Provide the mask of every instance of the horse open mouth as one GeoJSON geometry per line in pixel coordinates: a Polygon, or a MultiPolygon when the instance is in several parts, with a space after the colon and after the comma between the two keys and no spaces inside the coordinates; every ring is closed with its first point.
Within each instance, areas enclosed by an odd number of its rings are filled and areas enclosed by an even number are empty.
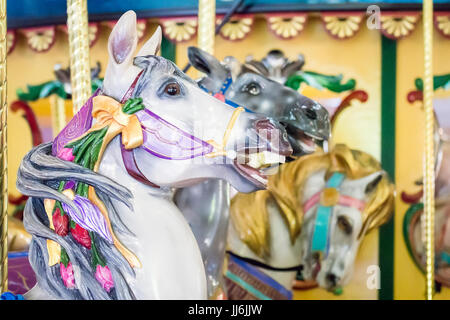
{"type": "Polygon", "coordinates": [[[244,149],[238,153],[236,158],[234,160],[234,164],[238,172],[258,187],[263,189],[266,188],[268,181],[268,176],[277,172],[279,164],[285,162],[286,156],[280,154],[275,152],[271,152],[266,150],[262,151],[258,150],[244,149]]]}
{"type": "Polygon", "coordinates": [[[300,146],[303,152],[308,154],[311,153],[315,152],[318,146],[322,147],[324,144],[324,140],[313,136],[306,133],[302,131],[299,130],[295,132],[294,137],[300,146]]]}

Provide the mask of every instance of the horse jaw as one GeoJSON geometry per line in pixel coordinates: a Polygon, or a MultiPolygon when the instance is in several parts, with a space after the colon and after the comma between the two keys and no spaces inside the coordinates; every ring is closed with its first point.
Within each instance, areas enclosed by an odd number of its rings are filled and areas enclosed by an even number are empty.
{"type": "Polygon", "coordinates": [[[207,299],[205,270],[198,246],[191,229],[178,209],[172,202],[170,192],[146,186],[131,177],[127,172],[122,162],[120,150],[120,137],[116,137],[108,146],[104,155],[99,169],[99,173],[109,177],[131,190],[133,194],[133,210],[118,202],[114,202],[118,214],[124,223],[135,236],[124,234],[116,234],[120,241],[131,251],[135,254],[142,264],[142,268],[135,268],[136,277],[126,279],[138,299],[207,299]]]}

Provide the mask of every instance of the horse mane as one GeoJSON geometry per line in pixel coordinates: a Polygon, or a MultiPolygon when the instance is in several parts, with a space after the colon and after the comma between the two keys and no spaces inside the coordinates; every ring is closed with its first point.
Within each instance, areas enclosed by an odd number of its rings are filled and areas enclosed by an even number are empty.
{"type": "MultiPolygon", "coordinates": [[[[353,150],[342,144],[337,144],[330,153],[318,151],[310,155],[303,156],[294,161],[282,165],[276,174],[270,176],[267,189],[248,194],[239,193],[232,199],[230,209],[231,220],[241,239],[254,253],[263,258],[270,255],[270,247],[269,238],[270,226],[268,222],[268,207],[272,205],[277,206],[284,220],[289,231],[292,244],[300,234],[303,217],[303,189],[308,177],[319,170],[326,170],[326,180],[335,172],[342,172],[350,179],[359,179],[376,172],[382,170],[378,160],[363,151],[353,150]]],[[[371,194],[363,212],[363,225],[359,237],[387,222],[391,218],[394,201],[394,186],[385,173],[371,194]]]]}
{"type": "Polygon", "coordinates": [[[30,197],[26,204],[24,211],[24,224],[26,229],[32,236],[29,252],[29,260],[37,278],[38,285],[52,296],[59,299],[134,299],[135,296],[126,280],[134,277],[135,273],[127,261],[116,248],[101,237],[95,237],[95,244],[102,253],[111,272],[115,286],[109,293],[105,291],[99,282],[95,279],[91,264],[91,251],[85,248],[73,239],[72,234],[62,237],[49,227],[50,223],[44,207],[44,199],[54,199],[75,208],[72,201],[57,190],[61,181],[72,181],[84,183],[94,187],[98,196],[108,209],[109,214],[114,232],[133,236],[129,230],[121,220],[111,200],[116,200],[130,207],[132,195],[129,190],[106,177],[74,163],[62,160],[52,155],[52,143],[45,143],[34,148],[25,156],[20,165],[17,178],[17,187],[20,192],[30,197]],[[59,271],[60,265],[48,266],[49,257],[47,247],[47,240],[53,240],[66,250],[73,267],[76,286],[76,289],[68,289],[64,284],[59,271]]]}

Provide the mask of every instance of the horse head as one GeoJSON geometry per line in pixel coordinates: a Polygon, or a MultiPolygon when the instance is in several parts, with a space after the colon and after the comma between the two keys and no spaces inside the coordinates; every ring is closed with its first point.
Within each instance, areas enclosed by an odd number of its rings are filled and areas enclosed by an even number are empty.
{"type": "Polygon", "coordinates": [[[313,152],[317,145],[322,145],[323,141],[328,140],[330,136],[330,122],[327,110],[318,103],[279,83],[270,79],[253,66],[249,64],[242,64],[233,57],[227,57],[222,64],[214,57],[206,52],[194,47],[189,47],[188,52],[189,62],[197,69],[203,72],[207,75],[199,81],[199,85],[209,92],[220,95],[225,99],[241,105],[254,112],[263,114],[280,122],[286,129],[290,143],[294,151],[294,155],[300,155],[313,152]]]}
{"type": "Polygon", "coordinates": [[[393,203],[393,186],[389,183],[386,173],[377,166],[364,162],[370,170],[357,169],[353,172],[345,169],[337,171],[324,168],[313,172],[305,181],[303,192],[303,219],[300,236],[302,263],[304,267],[302,273],[305,280],[315,280],[322,287],[332,291],[340,288],[350,280],[356,256],[362,240],[368,232],[384,223],[389,219],[393,203]]]}
{"type": "Polygon", "coordinates": [[[189,78],[172,62],[155,55],[160,46],[162,32],[159,28],[148,42],[144,44],[135,58],[134,53],[137,44],[136,17],[132,11],[122,16],[110,35],[108,46],[109,60],[102,92],[118,101],[123,101],[128,92],[132,97],[141,99],[145,109],[135,113],[144,129],[144,147],[134,150],[136,164],[147,179],[160,186],[180,187],[193,184],[207,178],[224,178],[239,190],[246,192],[265,187],[267,177],[261,166],[268,164],[282,162],[292,151],[283,127],[276,122],[265,117],[247,112],[242,108],[235,108],[211,96],[198,87],[197,83],[189,78]],[[255,164],[255,158],[262,160],[255,164]]]}

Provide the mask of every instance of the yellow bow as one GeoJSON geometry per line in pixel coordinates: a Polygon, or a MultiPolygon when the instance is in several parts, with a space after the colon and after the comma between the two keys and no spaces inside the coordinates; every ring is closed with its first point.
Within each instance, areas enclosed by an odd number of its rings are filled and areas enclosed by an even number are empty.
{"type": "Polygon", "coordinates": [[[122,111],[122,105],[111,97],[103,96],[97,96],[93,98],[93,108],[92,115],[98,122],[92,127],[90,131],[98,130],[103,128],[108,125],[109,127],[107,135],[112,135],[113,137],[122,132],[122,143],[126,149],[133,149],[142,145],[143,139],[142,127],[136,115],[131,115],[127,114],[122,111]]]}

